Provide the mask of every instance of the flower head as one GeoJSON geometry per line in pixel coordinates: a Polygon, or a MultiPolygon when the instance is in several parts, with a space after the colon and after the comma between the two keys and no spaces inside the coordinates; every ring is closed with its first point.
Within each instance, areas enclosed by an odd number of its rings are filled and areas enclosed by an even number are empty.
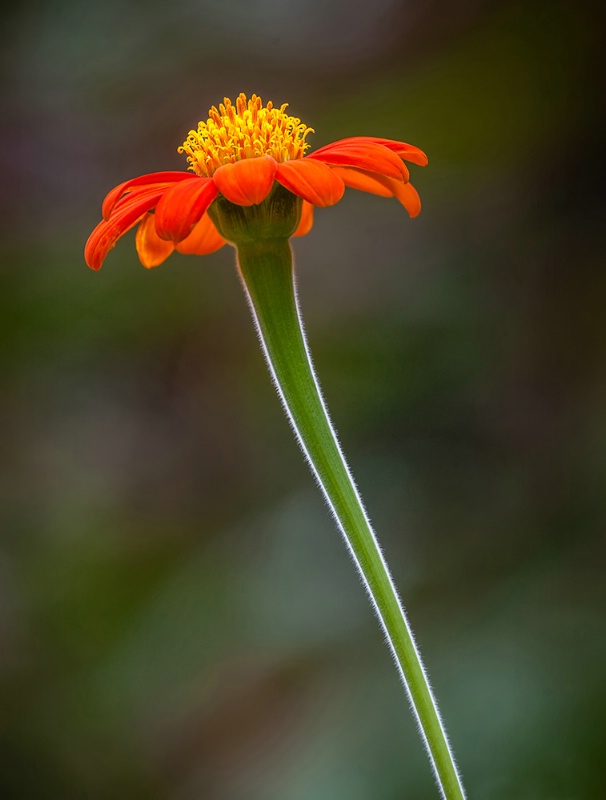
{"type": "MultiPolygon", "coordinates": [[[[329,144],[308,155],[306,138],[313,130],[286,112],[287,104],[276,107],[269,101],[265,107],[257,94],[248,99],[241,93],[234,104],[228,99],[210,110],[208,119],[190,132],[179,151],[187,156],[190,172],[162,172],[145,175],[126,181],[110,191],[102,206],[103,219],[90,236],[85,249],[85,260],[92,269],[100,268],[108,252],[122,235],[137,224],[136,247],[142,265],[152,267],[161,264],[175,249],[182,253],[203,255],[217,250],[228,241],[229,235],[218,230],[216,208],[226,203],[245,208],[260,205],[285,190],[293,196],[295,216],[289,235],[302,236],[312,228],[314,207],[332,206],[339,201],[348,187],[387,197],[397,197],[412,218],[420,213],[420,198],[409,181],[409,173],[404,161],[424,166],[428,159],[420,149],[406,143],[374,137],[351,137],[329,144]]],[[[272,209],[286,206],[274,203],[272,209]]]]}
{"type": "Polygon", "coordinates": [[[237,99],[235,107],[227,97],[218,109],[214,106],[210,109],[208,121],[198,123],[198,130],[190,131],[185,142],[177,151],[186,154],[190,169],[198,175],[209,177],[222,165],[245,159],[270,155],[277,163],[302,158],[310,145],[306,141],[306,136],[314,131],[298,119],[285,113],[288,103],[276,109],[270,100],[264,108],[261,98],[254,94],[248,102],[243,92],[237,99]]]}

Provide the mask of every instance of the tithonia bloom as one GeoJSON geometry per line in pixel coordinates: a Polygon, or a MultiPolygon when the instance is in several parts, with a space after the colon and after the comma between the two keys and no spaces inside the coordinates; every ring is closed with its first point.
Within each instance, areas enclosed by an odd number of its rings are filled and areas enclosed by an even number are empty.
{"type": "Polygon", "coordinates": [[[161,264],[175,249],[182,253],[204,255],[229,243],[236,248],[238,271],[268,367],[294,433],[332,513],[370,597],[411,702],[444,800],[466,800],[438,710],[403,608],[328,415],[312,365],[299,307],[290,237],[308,233],[313,223],[313,208],[335,205],[348,187],[398,199],[412,217],[420,212],[420,200],[410,182],[405,160],[423,166],[428,160],[421,150],[403,142],[365,136],[342,139],[307,155],[309,127],[286,113],[286,105],[277,108],[254,95],[249,99],[241,93],[233,105],[228,98],[191,132],[179,150],[186,155],[191,172],[159,172],[128,180],[110,191],[103,204],[103,221],[95,228],[86,245],[85,258],[90,268],[99,269],[109,250],[125,232],[137,225],[136,244],[139,257],[145,268],[161,264]]]}
{"type": "Polygon", "coordinates": [[[212,107],[207,120],[189,133],[179,152],[186,154],[191,172],[168,171],[148,174],[123,182],[108,193],[102,207],[103,219],[90,236],[85,249],[85,260],[91,268],[98,270],[110,250],[121,236],[137,224],[136,247],[141,263],[148,268],[161,264],[175,249],[181,253],[203,255],[219,249],[226,243],[207,211],[220,195],[232,204],[246,207],[261,204],[278,184],[302,200],[300,218],[293,236],[305,235],[313,225],[313,208],[332,206],[341,199],[346,186],[386,197],[397,197],[412,218],[420,213],[420,198],[410,182],[405,160],[424,167],[427,156],[418,148],[402,142],[366,136],[346,138],[325,146],[307,156],[307,135],[314,131],[286,112],[287,103],[278,108],[270,102],[263,106],[261,98],[254,94],[250,100],[242,92],[234,105],[227,97],[218,108],[212,107]]]}

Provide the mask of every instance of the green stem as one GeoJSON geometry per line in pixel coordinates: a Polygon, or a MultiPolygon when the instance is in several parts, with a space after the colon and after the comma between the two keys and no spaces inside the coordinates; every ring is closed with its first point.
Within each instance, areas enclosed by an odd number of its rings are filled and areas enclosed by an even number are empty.
{"type": "Polygon", "coordinates": [[[339,526],[383,628],[418,722],[444,800],[464,800],[464,793],[433,695],[401,603],[333,429],[314,374],[298,308],[292,253],[288,239],[272,239],[238,244],[238,266],[270,371],[296,435],[339,526]]]}

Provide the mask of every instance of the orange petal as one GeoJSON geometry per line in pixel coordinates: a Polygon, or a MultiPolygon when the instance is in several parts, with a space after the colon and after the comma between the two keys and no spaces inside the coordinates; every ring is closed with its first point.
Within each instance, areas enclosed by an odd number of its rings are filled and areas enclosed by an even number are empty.
{"type": "Polygon", "coordinates": [[[154,186],[157,184],[169,185],[174,182],[183,180],[192,177],[191,173],[171,171],[160,172],[148,174],[123,182],[110,191],[105,198],[102,208],[102,215],[104,219],[108,220],[114,206],[126,191],[134,187],[147,185],[154,186]]]}
{"type": "Polygon", "coordinates": [[[385,147],[370,142],[337,144],[313,153],[306,158],[313,159],[337,166],[351,166],[383,174],[389,177],[408,180],[408,170],[400,158],[390,150],[385,147]]]}
{"type": "Polygon", "coordinates": [[[355,189],[386,197],[391,197],[395,195],[391,185],[391,179],[385,177],[381,175],[351,167],[332,167],[333,171],[341,177],[346,186],[355,189]]]}
{"type": "Polygon", "coordinates": [[[411,218],[418,216],[421,210],[421,201],[418,193],[411,183],[404,183],[393,181],[394,189],[394,196],[398,199],[408,212],[411,218]]]}
{"type": "Polygon", "coordinates": [[[111,212],[107,220],[109,220],[119,212],[123,208],[133,204],[144,198],[152,196],[161,197],[168,187],[172,186],[172,184],[161,183],[150,186],[141,186],[130,189],[115,202],[111,212]]]}
{"type": "Polygon", "coordinates": [[[174,243],[160,238],[157,233],[155,227],[155,219],[153,214],[147,213],[139,224],[136,234],[135,240],[137,252],[140,260],[144,267],[151,268],[160,265],[171,255],[175,248],[174,243]]]}
{"type": "Polygon", "coordinates": [[[380,145],[386,147],[393,152],[405,160],[420,166],[426,166],[428,163],[428,157],[421,149],[406,143],[393,140],[373,137],[358,137],[380,145]]]}
{"type": "Polygon", "coordinates": [[[276,168],[276,161],[270,156],[254,157],[223,165],[217,169],[212,177],[218,189],[228,201],[238,205],[245,206],[261,203],[267,196],[273,185],[276,168]]]}
{"type": "Polygon", "coordinates": [[[206,212],[194,227],[190,235],[176,245],[176,249],[182,254],[205,255],[214,252],[226,244],[225,240],[218,232],[211,220],[206,212]]]}
{"type": "Polygon", "coordinates": [[[287,189],[313,205],[324,207],[334,205],[342,198],[345,187],[341,178],[327,165],[321,162],[307,159],[300,159],[277,164],[276,180],[287,189]]]}
{"type": "Polygon", "coordinates": [[[218,191],[212,179],[192,176],[189,181],[181,182],[167,190],[157,205],[155,225],[157,234],[164,239],[178,242],[186,238],[217,195],[218,191]]]}
{"type": "Polygon", "coordinates": [[[143,197],[138,197],[131,202],[125,204],[111,216],[109,220],[104,220],[98,224],[90,236],[85,247],[85,260],[88,266],[95,270],[99,270],[107,254],[121,236],[134,226],[139,219],[149,210],[155,206],[164,190],[146,192],[143,197]]]}
{"type": "Polygon", "coordinates": [[[339,147],[343,144],[369,143],[379,145],[385,147],[407,161],[422,166],[426,166],[428,162],[428,158],[424,152],[418,148],[412,145],[394,140],[377,137],[350,137],[328,145],[315,152],[322,152],[335,146],[339,147]]]}
{"type": "Polygon", "coordinates": [[[293,235],[295,237],[305,236],[312,228],[314,219],[314,205],[304,200],[303,203],[301,218],[298,226],[293,235]]]}
{"type": "Polygon", "coordinates": [[[340,167],[333,167],[334,171],[338,173],[348,187],[387,197],[395,196],[404,206],[411,217],[416,217],[420,213],[421,207],[420,198],[415,188],[408,182],[392,179],[378,174],[352,168],[340,167]]]}

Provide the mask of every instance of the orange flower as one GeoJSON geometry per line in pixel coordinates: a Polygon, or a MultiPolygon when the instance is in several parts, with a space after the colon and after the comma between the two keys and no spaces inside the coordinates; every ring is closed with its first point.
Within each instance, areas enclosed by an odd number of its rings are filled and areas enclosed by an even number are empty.
{"type": "Polygon", "coordinates": [[[234,106],[229,99],[210,110],[208,121],[200,122],[196,131],[191,131],[179,151],[186,154],[193,174],[186,172],[163,172],[148,174],[126,181],[110,191],[103,203],[103,219],[89,237],[85,250],[86,263],[94,270],[100,268],[108,252],[122,235],[138,223],[136,246],[141,263],[148,268],[161,264],[175,249],[181,253],[203,255],[219,249],[227,242],[218,232],[207,211],[219,194],[234,205],[249,206],[262,203],[277,182],[303,200],[300,222],[293,236],[305,235],[313,225],[313,208],[331,206],[341,200],[346,186],[382,196],[397,198],[412,217],[417,216],[421,208],[418,194],[409,181],[409,172],[403,160],[424,166],[428,157],[419,149],[406,143],[374,137],[351,137],[332,143],[306,156],[306,136],[313,130],[285,112],[286,104],[277,109],[270,101],[265,107],[256,94],[249,100],[241,93],[234,106]]]}

